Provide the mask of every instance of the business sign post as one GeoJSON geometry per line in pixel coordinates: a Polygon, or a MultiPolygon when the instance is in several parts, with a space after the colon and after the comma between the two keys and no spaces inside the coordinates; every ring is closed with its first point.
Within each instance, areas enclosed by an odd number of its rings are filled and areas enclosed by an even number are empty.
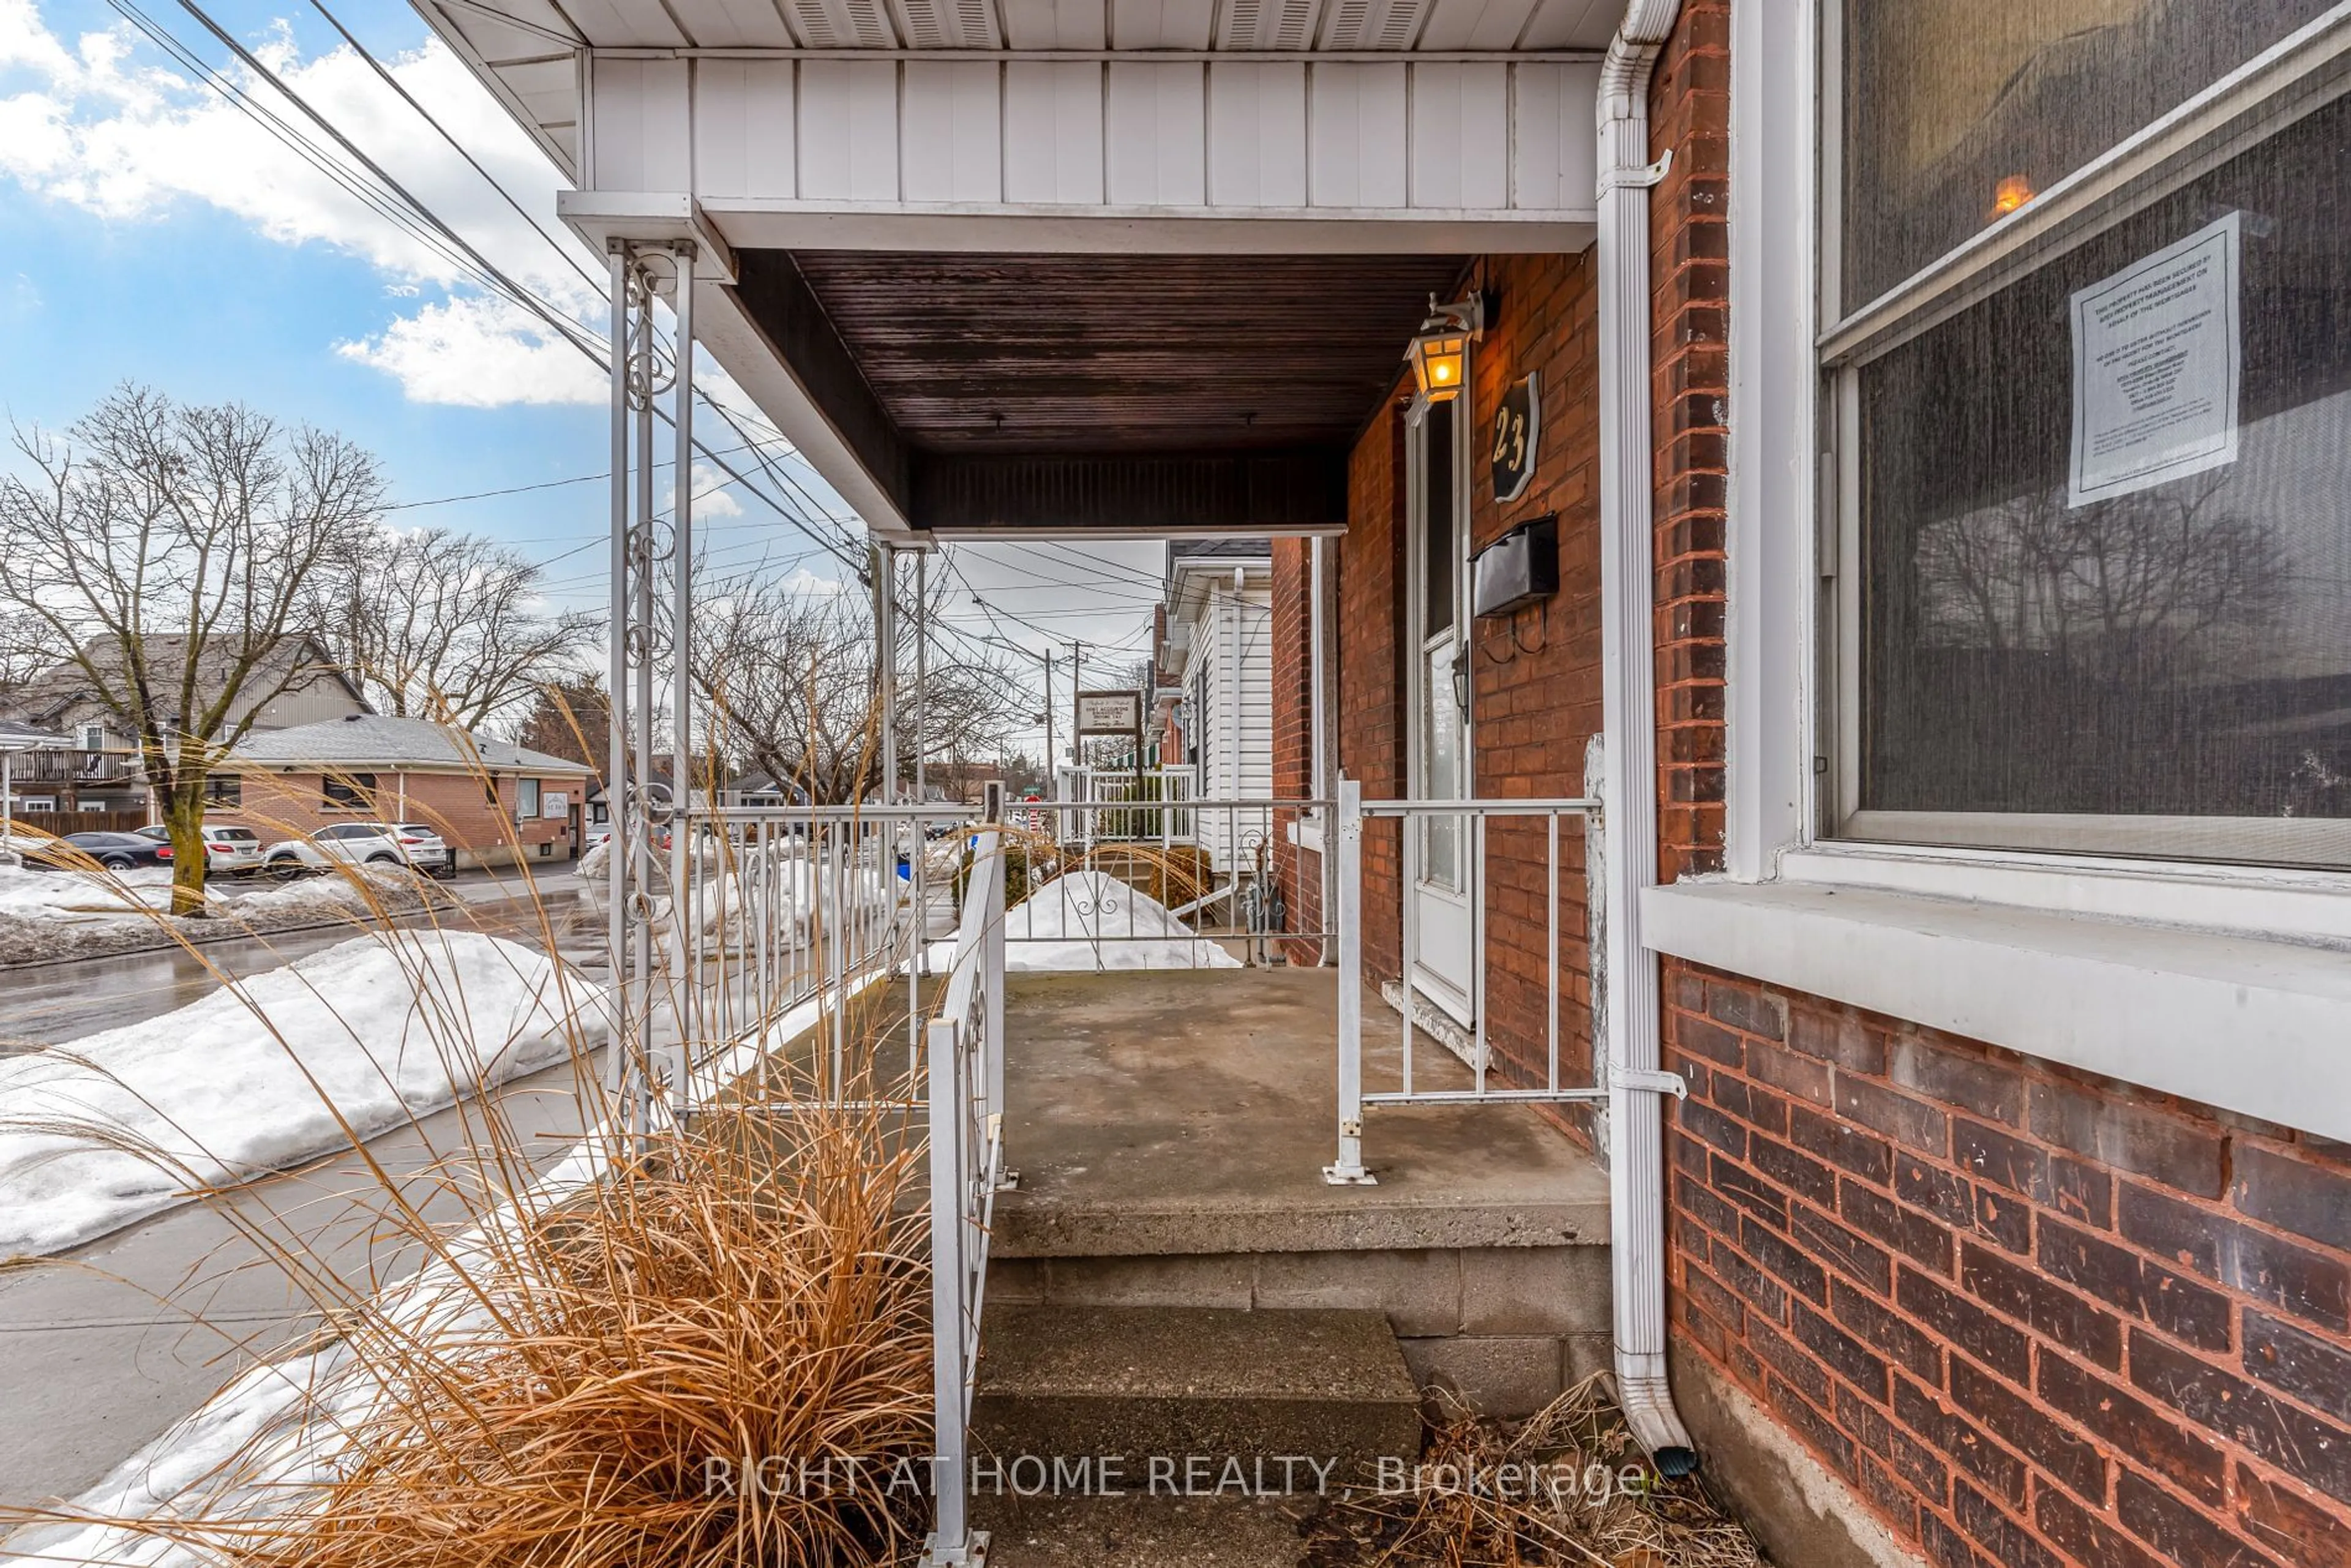
{"type": "Polygon", "coordinates": [[[1134,765],[1139,771],[1144,765],[1142,695],[1134,689],[1080,691],[1075,694],[1075,733],[1079,740],[1080,762],[1083,763],[1083,740],[1088,737],[1114,736],[1131,738],[1134,746],[1134,765]]]}

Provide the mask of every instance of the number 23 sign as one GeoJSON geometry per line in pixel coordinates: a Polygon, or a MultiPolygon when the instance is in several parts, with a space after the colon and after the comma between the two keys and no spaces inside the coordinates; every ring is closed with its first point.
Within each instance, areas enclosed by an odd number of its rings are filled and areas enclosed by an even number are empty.
{"type": "Polygon", "coordinates": [[[1518,499],[1526,490],[1536,469],[1539,430],[1539,405],[1536,375],[1531,372],[1507,389],[1496,415],[1489,459],[1493,491],[1496,502],[1505,504],[1518,499]]]}

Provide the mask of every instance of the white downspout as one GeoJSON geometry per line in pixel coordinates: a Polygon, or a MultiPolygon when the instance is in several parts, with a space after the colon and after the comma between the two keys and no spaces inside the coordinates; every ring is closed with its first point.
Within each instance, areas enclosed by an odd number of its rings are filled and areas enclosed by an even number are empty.
{"type": "Polygon", "coordinates": [[[1604,730],[1610,746],[1603,798],[1608,881],[1603,959],[1611,991],[1606,1004],[1614,1364],[1620,1402],[1635,1437],[1667,1476],[1687,1474],[1698,1464],[1694,1444],[1675,1408],[1667,1381],[1663,1130],[1655,1079],[1660,1062],[1658,965],[1642,941],[1639,898],[1656,873],[1651,357],[1649,189],[1664,172],[1648,157],[1647,92],[1656,62],[1677,16],[1679,0],[1631,0],[1604,64],[1598,93],[1598,278],[1602,599],[1610,631],[1604,638],[1604,730]]]}

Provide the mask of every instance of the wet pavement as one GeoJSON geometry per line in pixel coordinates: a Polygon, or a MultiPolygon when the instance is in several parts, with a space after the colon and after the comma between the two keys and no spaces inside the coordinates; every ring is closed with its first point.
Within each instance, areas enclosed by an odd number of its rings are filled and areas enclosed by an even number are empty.
{"type": "MultiPolygon", "coordinates": [[[[45,1264],[0,1273],[0,1502],[24,1503],[79,1493],[204,1401],[256,1355],[266,1356],[317,1327],[316,1306],[268,1261],[244,1226],[265,1225],[349,1281],[396,1279],[414,1268],[413,1249],[388,1249],[375,1218],[389,1197],[380,1170],[437,1219],[465,1218],[434,1175],[464,1159],[480,1108],[450,1107],[351,1149],[254,1184],[224,1206],[193,1204],[168,1210],[45,1264]]],[[[35,1049],[152,1017],[207,996],[222,979],[254,975],[355,937],[353,928],[333,928],[207,944],[196,954],[172,949],[0,972],[0,1052],[35,1049]]],[[[552,1162],[569,1149],[586,1122],[574,1064],[565,1062],[501,1086],[496,1095],[535,1167],[552,1162]]],[[[438,922],[542,945],[542,917],[535,904],[476,877],[453,886],[462,906],[438,912],[438,922]]],[[[568,887],[551,898],[566,957],[590,960],[593,934],[572,930],[568,887]]]]}

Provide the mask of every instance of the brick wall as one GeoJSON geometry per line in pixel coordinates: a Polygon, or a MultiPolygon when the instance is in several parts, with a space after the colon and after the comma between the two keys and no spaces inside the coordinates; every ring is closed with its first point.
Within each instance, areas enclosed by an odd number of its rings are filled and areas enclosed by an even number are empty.
{"type": "Polygon", "coordinates": [[[1743,1385],[1902,1536],[1942,1568],[2304,1568],[2351,1556],[2351,1150],[1855,1009],[1676,963],[1667,972],[1668,1063],[1692,1083],[1671,1137],[1677,1333],[1743,1385]]]}
{"type": "MultiPolygon", "coordinates": [[[[1366,799],[1393,798],[1403,793],[1405,732],[1404,661],[1405,428],[1402,399],[1394,397],[1382,405],[1350,455],[1348,528],[1334,550],[1338,578],[1338,768],[1361,783],[1366,799]]],[[[1367,827],[1363,846],[1362,940],[1365,970],[1375,977],[1392,978],[1401,972],[1399,913],[1400,840],[1392,823],[1367,827]]]]}
{"type": "MultiPolygon", "coordinates": [[[[1300,799],[1312,794],[1312,690],[1311,543],[1301,538],[1273,539],[1270,602],[1272,737],[1272,787],[1276,799],[1300,799]]],[[[1290,841],[1297,814],[1280,811],[1275,821],[1274,860],[1287,910],[1286,929],[1316,932],[1322,928],[1322,856],[1290,841]]],[[[1287,956],[1297,964],[1321,961],[1321,943],[1287,944],[1287,956]]]]}
{"type": "Polygon", "coordinates": [[[1660,879],[1720,870],[1723,865],[1725,526],[1728,402],[1728,0],[1687,0],[1651,83],[1652,156],[1671,150],[1673,165],[1652,198],[1653,337],[1660,879]]]}
{"type": "MultiPolygon", "coordinates": [[[[235,809],[209,814],[252,827],[267,841],[304,834],[340,822],[394,819],[428,823],[458,852],[461,866],[511,863],[518,843],[523,857],[533,863],[567,862],[576,851],[568,820],[539,817],[520,823],[514,821],[521,775],[497,774],[498,807],[492,808],[485,780],[469,773],[406,773],[403,803],[398,771],[379,769],[373,805],[352,810],[327,806],[320,772],[241,773],[241,800],[235,809]]],[[[541,779],[542,794],[562,792],[575,808],[582,803],[588,786],[583,779],[559,777],[541,779]]]]}
{"type": "MultiPolygon", "coordinates": [[[[1468,282],[1492,290],[1497,305],[1476,357],[1466,429],[1471,457],[1470,545],[1474,551],[1520,522],[1552,512],[1559,519],[1562,590],[1550,602],[1508,620],[1471,623],[1473,787],[1482,796],[1529,798],[1581,794],[1586,741],[1599,728],[1601,640],[1597,516],[1596,303],[1591,255],[1484,257],[1468,282]],[[1505,390],[1531,371],[1537,375],[1541,413],[1536,475],[1524,495],[1504,507],[1495,502],[1484,443],[1505,390]]],[[[1393,399],[1356,444],[1351,474],[1350,529],[1340,549],[1341,763],[1372,798],[1405,793],[1405,536],[1403,403],[1410,381],[1401,377],[1393,399]]],[[[1530,1082],[1545,1071],[1550,971],[1546,830],[1537,822],[1499,820],[1489,828],[1483,882],[1487,891],[1487,1034],[1504,1072],[1530,1082]]],[[[1579,830],[1562,827],[1558,915],[1562,1081],[1582,1082],[1590,1071],[1584,857],[1579,830]]],[[[1366,831],[1364,896],[1366,967],[1380,980],[1401,972],[1397,911],[1400,836],[1384,822],[1366,831]]]]}
{"type": "MultiPolygon", "coordinates": [[[[1559,526],[1561,591],[1539,609],[1471,622],[1473,753],[1476,793],[1499,799],[1581,795],[1587,739],[1601,727],[1601,607],[1597,507],[1597,321],[1592,254],[1488,258],[1480,279],[1496,292],[1499,308],[1476,360],[1468,439],[1472,459],[1470,541],[1473,553],[1520,522],[1555,512],[1559,526]],[[1507,388],[1535,372],[1541,414],[1536,475],[1519,500],[1498,507],[1486,455],[1495,412],[1507,388]]],[[[1534,821],[1498,819],[1489,827],[1485,864],[1488,1040],[1510,1072],[1523,1082],[1541,1082],[1545,1072],[1550,932],[1547,829],[1534,821]]],[[[1588,1082],[1591,1065],[1585,862],[1580,829],[1562,823],[1557,921],[1561,985],[1559,1019],[1562,1082],[1588,1082]]]]}

